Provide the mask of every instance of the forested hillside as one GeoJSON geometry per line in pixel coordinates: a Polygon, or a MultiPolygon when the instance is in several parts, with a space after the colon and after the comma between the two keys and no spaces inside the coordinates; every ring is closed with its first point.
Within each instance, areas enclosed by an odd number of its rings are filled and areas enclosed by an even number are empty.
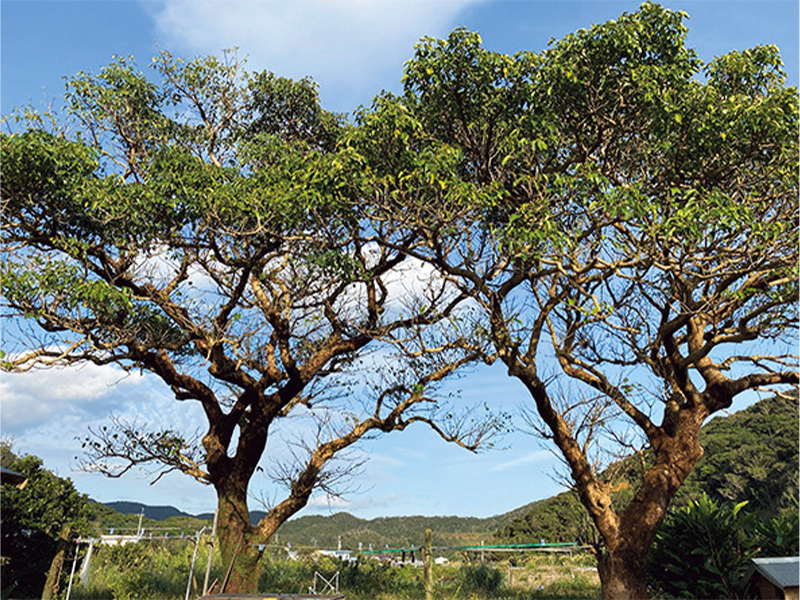
{"type": "MultiPolygon", "coordinates": [[[[798,395],[794,394],[768,398],[729,416],[714,418],[704,426],[699,438],[704,454],[671,505],[682,506],[704,493],[718,502],[748,502],[747,509],[763,519],[771,518],[798,497],[798,451],[800,434],[798,422],[798,395]]],[[[526,514],[513,519],[498,530],[497,537],[522,542],[543,540],[593,542],[594,532],[574,492],[565,492],[556,496],[534,503],[526,514]]],[[[619,479],[618,485],[621,489],[615,502],[623,503],[632,495],[632,490],[625,486],[625,475],[641,468],[639,460],[629,459],[606,469],[607,476],[619,479]]]]}
{"type": "Polygon", "coordinates": [[[778,396],[766,399],[728,417],[715,417],[703,428],[700,439],[705,453],[677,496],[678,503],[683,504],[704,492],[718,502],[729,501],[735,503],[748,501],[748,510],[768,519],[794,498],[798,498],[798,439],[800,435],[798,421],[798,395],[778,396]]]}
{"type": "Polygon", "coordinates": [[[493,539],[493,533],[503,521],[503,515],[486,519],[464,517],[436,517],[416,516],[388,517],[363,520],[346,513],[339,513],[332,516],[312,516],[302,517],[285,523],[278,532],[280,543],[290,542],[294,545],[315,545],[329,548],[336,547],[340,535],[343,547],[355,549],[361,544],[365,550],[372,544],[373,548],[418,546],[423,544],[425,529],[432,529],[434,545],[453,546],[475,544],[493,539]]]}
{"type": "MultiPolygon", "coordinates": [[[[434,533],[435,543],[442,545],[466,545],[491,540],[495,531],[514,516],[516,512],[485,519],[466,517],[437,517],[417,516],[383,517],[370,520],[360,519],[344,511],[330,516],[311,515],[289,521],[280,528],[274,543],[281,545],[291,544],[293,548],[314,547],[330,549],[337,547],[340,537],[343,548],[357,549],[360,543],[366,550],[371,544],[374,548],[418,546],[422,543],[425,529],[431,529],[434,533]]],[[[131,532],[137,529],[139,521],[139,513],[144,510],[142,525],[146,532],[172,530],[190,534],[204,526],[211,527],[213,515],[204,514],[192,517],[172,507],[150,507],[139,503],[119,502],[106,505],[92,503],[94,522],[107,532],[109,528],[114,528],[116,532],[131,532]]],[[[255,512],[250,517],[256,523],[263,513],[255,512]]]]}

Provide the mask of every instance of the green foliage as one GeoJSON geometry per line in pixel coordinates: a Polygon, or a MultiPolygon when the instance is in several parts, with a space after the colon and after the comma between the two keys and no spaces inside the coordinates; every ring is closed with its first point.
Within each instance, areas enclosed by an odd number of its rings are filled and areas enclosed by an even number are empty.
{"type": "Polygon", "coordinates": [[[798,501],[796,497],[792,505],[780,511],[778,515],[767,521],[759,520],[758,531],[760,543],[760,554],[765,557],[800,556],[800,512],[798,508],[798,501]]]}
{"type": "Polygon", "coordinates": [[[729,416],[712,419],[701,431],[699,440],[704,449],[704,453],[675,499],[677,505],[705,494],[718,503],[731,502],[736,503],[747,502],[748,510],[767,520],[775,516],[781,508],[789,507],[800,494],[798,487],[798,465],[800,461],[800,428],[798,424],[798,398],[796,392],[764,399],[745,409],[729,416]]]}
{"type": "Polygon", "coordinates": [[[3,594],[11,592],[17,597],[40,597],[45,583],[46,575],[57,549],[57,542],[65,527],[70,527],[72,536],[87,532],[88,523],[87,497],[77,492],[71,481],[57,476],[43,468],[42,460],[34,456],[15,457],[7,442],[0,442],[3,449],[4,465],[28,478],[23,487],[4,486],[0,499],[3,523],[0,538],[2,548],[3,594]]]}
{"type": "Polygon", "coordinates": [[[466,566],[462,568],[463,578],[463,591],[470,593],[481,593],[487,595],[497,593],[501,586],[503,581],[503,574],[498,570],[486,565],[481,565],[477,566],[466,566]]]}
{"type": "MultiPolygon", "coordinates": [[[[147,541],[119,546],[99,546],[94,549],[88,583],[85,587],[76,580],[73,584],[72,597],[76,599],[107,598],[115,600],[172,600],[184,597],[189,575],[193,547],[191,543],[181,540],[167,541],[147,541]]],[[[199,593],[198,587],[202,585],[204,569],[207,553],[202,547],[198,554],[193,581],[193,589],[199,593]]],[[[211,571],[214,577],[219,578],[224,576],[221,565],[216,560],[211,571]]]]}
{"type": "MultiPolygon", "coordinates": [[[[333,150],[342,125],[339,117],[323,110],[320,106],[316,83],[307,78],[295,81],[280,77],[268,72],[261,72],[252,77],[249,83],[250,100],[249,111],[252,116],[247,130],[249,135],[265,134],[282,140],[304,145],[307,149],[333,150]]],[[[269,138],[260,137],[262,141],[269,138]]]]}
{"type": "Polygon", "coordinates": [[[743,578],[750,564],[750,559],[759,556],[795,556],[798,548],[798,513],[796,505],[763,525],[755,515],[746,511],[747,502],[720,504],[704,495],[685,506],[673,511],[660,529],[648,558],[648,573],[652,584],[672,597],[711,598],[715,597],[736,598],[744,597],[743,578]]]}

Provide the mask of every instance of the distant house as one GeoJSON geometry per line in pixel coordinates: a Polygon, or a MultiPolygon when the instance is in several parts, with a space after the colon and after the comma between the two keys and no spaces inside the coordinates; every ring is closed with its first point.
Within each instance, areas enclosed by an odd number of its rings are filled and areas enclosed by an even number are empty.
{"type": "Polygon", "coordinates": [[[125,545],[131,543],[138,543],[142,538],[141,534],[130,535],[108,534],[106,535],[101,535],[100,538],[101,543],[108,546],[125,545]]]}
{"type": "Polygon", "coordinates": [[[748,598],[767,600],[800,600],[800,557],[775,557],[773,558],[758,558],[752,559],[750,567],[745,577],[745,585],[748,592],[748,598]]]}
{"type": "Polygon", "coordinates": [[[340,560],[346,562],[356,562],[358,558],[351,556],[351,551],[338,549],[339,550],[318,550],[314,553],[324,556],[329,556],[340,560]]]}

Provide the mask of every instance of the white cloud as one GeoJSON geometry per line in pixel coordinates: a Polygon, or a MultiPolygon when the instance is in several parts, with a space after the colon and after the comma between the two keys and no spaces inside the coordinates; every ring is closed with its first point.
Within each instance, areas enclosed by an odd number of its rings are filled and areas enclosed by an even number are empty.
{"type": "Polygon", "coordinates": [[[237,46],[242,54],[249,56],[249,68],[255,70],[268,69],[280,75],[295,78],[310,76],[320,84],[322,98],[340,97],[333,110],[346,111],[354,109],[358,103],[366,104],[383,87],[399,85],[402,63],[412,56],[414,44],[424,35],[446,35],[459,11],[482,0],[293,0],[163,0],[158,3],[142,3],[153,15],[164,46],[176,53],[218,54],[222,49],[237,46]]]}
{"type": "Polygon", "coordinates": [[[166,386],[153,376],[128,373],[117,367],[87,364],[79,367],[47,369],[15,374],[3,373],[0,379],[0,417],[3,438],[10,439],[17,454],[32,454],[43,459],[45,467],[64,477],[71,477],[79,490],[100,501],[133,500],[154,504],[173,504],[185,510],[198,512],[212,510],[214,505],[213,491],[183,476],[177,475],[164,477],[155,488],[149,486],[155,476],[150,470],[135,470],[121,479],[109,479],[99,474],[77,471],[80,459],[84,458],[81,442],[91,430],[107,424],[112,413],[127,421],[135,420],[153,427],[170,427],[189,435],[202,432],[204,419],[198,403],[177,402],[166,386]]]}
{"type": "Polygon", "coordinates": [[[321,495],[312,496],[307,505],[310,508],[317,508],[336,509],[338,510],[345,509],[351,506],[351,502],[345,498],[327,494],[321,495]]]}
{"type": "Polygon", "coordinates": [[[131,394],[143,382],[140,375],[127,373],[116,367],[87,364],[80,367],[43,369],[14,374],[4,373],[0,379],[0,415],[4,431],[12,431],[36,426],[54,419],[96,410],[97,406],[120,394],[131,394]]]}

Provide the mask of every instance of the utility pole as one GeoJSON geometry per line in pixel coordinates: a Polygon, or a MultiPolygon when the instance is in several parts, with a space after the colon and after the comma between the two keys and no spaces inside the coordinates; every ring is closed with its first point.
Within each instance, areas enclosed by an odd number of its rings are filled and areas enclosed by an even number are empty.
{"type": "Polygon", "coordinates": [[[425,529],[425,545],[423,558],[424,562],[424,574],[425,596],[426,600],[433,600],[433,588],[432,555],[431,529],[425,529]]]}

